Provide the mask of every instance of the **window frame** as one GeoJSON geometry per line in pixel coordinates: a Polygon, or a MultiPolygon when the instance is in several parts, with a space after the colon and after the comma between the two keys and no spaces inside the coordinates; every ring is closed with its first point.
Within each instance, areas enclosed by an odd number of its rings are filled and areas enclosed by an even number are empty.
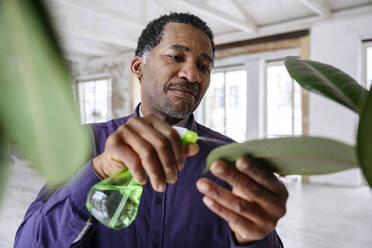
{"type": "MultiPolygon", "coordinates": [[[[214,68],[211,74],[214,73],[221,73],[221,71],[224,75],[224,91],[223,89],[224,95],[224,110],[226,107],[226,93],[225,95],[226,87],[226,72],[241,71],[246,71],[244,64],[238,64],[236,65],[230,65],[222,66],[214,68]]],[[[202,112],[202,120],[204,124],[206,121],[206,99],[206,95],[209,89],[209,87],[201,102],[202,112]]],[[[226,122],[227,124],[226,115],[226,111],[224,111],[224,132],[226,132],[226,122]]]]}
{"type": "MultiPolygon", "coordinates": [[[[264,64],[263,87],[263,116],[264,114],[263,123],[263,136],[266,138],[270,138],[268,135],[267,131],[268,127],[268,120],[267,113],[268,115],[267,96],[268,92],[267,83],[267,69],[271,66],[279,66],[284,65],[284,58],[278,58],[280,59],[265,60],[264,64]]],[[[295,96],[295,84],[296,84],[295,80],[291,77],[292,87],[291,97],[292,113],[292,118],[291,122],[292,122],[291,132],[290,136],[292,136],[296,135],[295,132],[295,101],[296,103],[295,96]]],[[[299,93],[301,97],[301,134],[303,134],[302,126],[303,120],[303,101],[302,97],[301,88],[299,93]]],[[[274,137],[281,137],[282,135],[278,135],[274,137]]]]}
{"type": "MultiPolygon", "coordinates": [[[[299,57],[301,54],[300,46],[296,48],[284,48],[279,50],[254,53],[248,54],[244,54],[223,58],[215,60],[214,66],[212,73],[218,72],[227,68],[235,68],[238,70],[245,70],[247,73],[247,91],[246,108],[247,112],[246,119],[247,127],[244,135],[246,140],[249,140],[265,138],[263,124],[265,121],[264,101],[265,95],[264,89],[265,77],[265,61],[271,60],[282,59],[286,56],[295,56],[299,57]],[[257,83],[252,88],[252,79],[257,83]]],[[[204,96],[198,108],[195,110],[194,115],[195,119],[204,125],[205,123],[205,101],[206,97],[204,96]]],[[[308,117],[303,111],[302,114],[302,125],[308,117]]],[[[302,108],[307,100],[302,98],[302,108]]]]}
{"type": "MultiPolygon", "coordinates": [[[[367,39],[369,40],[362,40],[362,58],[361,75],[361,81],[364,87],[366,87],[369,91],[367,73],[368,72],[367,65],[367,50],[368,48],[372,48],[372,39],[367,39]]],[[[371,83],[370,88],[372,85],[371,83]]]]}
{"type": "Polygon", "coordinates": [[[108,92],[109,92],[107,104],[107,120],[113,119],[112,118],[112,86],[113,84],[112,79],[109,75],[105,74],[96,74],[98,75],[94,75],[86,77],[79,77],[75,78],[75,89],[74,89],[76,93],[76,101],[79,107],[79,111],[81,123],[83,124],[87,124],[85,114],[86,114],[85,110],[85,106],[83,106],[84,110],[84,116],[82,116],[82,114],[81,110],[82,106],[80,104],[80,99],[79,84],[82,83],[93,82],[97,81],[106,80],[108,81],[108,92]]]}

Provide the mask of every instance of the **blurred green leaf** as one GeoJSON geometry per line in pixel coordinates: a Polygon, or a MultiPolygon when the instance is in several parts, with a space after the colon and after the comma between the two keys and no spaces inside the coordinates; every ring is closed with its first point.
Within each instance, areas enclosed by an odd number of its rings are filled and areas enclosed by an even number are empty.
{"type": "Polygon", "coordinates": [[[304,60],[294,57],[285,57],[285,65],[290,75],[303,87],[308,90],[327,97],[337,102],[358,113],[360,113],[364,98],[366,98],[367,90],[360,85],[351,77],[342,71],[332,66],[314,61],[304,60]]]}
{"type": "Polygon", "coordinates": [[[372,186],[372,130],[371,132],[372,124],[372,86],[367,97],[361,113],[360,118],[357,137],[357,147],[359,162],[360,166],[367,181],[370,186],[372,186]]]}
{"type": "Polygon", "coordinates": [[[0,129],[0,204],[1,202],[2,196],[4,192],[6,187],[5,186],[7,181],[7,177],[9,162],[8,146],[7,141],[0,129]]]}
{"type": "Polygon", "coordinates": [[[262,165],[267,167],[274,172],[282,174],[313,175],[318,175],[336,172],[357,167],[356,155],[354,147],[334,140],[324,138],[303,136],[299,137],[290,137],[255,140],[244,143],[235,143],[221,146],[213,150],[209,155],[207,159],[207,165],[204,172],[208,171],[212,163],[217,160],[223,160],[230,163],[235,162],[239,157],[248,156],[257,159],[262,165]]]}
{"type": "Polygon", "coordinates": [[[15,0],[2,0],[0,4],[0,29],[2,33],[0,37],[0,76],[1,80],[0,101],[0,122],[10,140],[15,143],[25,156],[52,185],[63,183],[75,173],[77,169],[83,165],[89,150],[88,135],[81,125],[76,107],[73,101],[72,90],[67,71],[42,2],[38,0],[27,1],[15,0]]]}

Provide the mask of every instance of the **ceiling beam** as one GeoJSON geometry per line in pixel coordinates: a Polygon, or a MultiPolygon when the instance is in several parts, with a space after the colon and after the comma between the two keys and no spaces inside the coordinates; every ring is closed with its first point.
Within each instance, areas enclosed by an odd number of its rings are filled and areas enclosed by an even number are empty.
{"type": "Polygon", "coordinates": [[[75,10],[61,7],[58,2],[58,4],[54,4],[51,14],[52,20],[57,30],[60,34],[65,36],[72,35],[87,40],[96,41],[130,49],[135,49],[137,45],[137,41],[135,37],[130,37],[123,32],[122,27],[123,26],[110,24],[107,22],[103,22],[95,21],[94,17],[85,18],[81,18],[78,11],[75,10]]]}
{"type": "Polygon", "coordinates": [[[231,0],[231,2],[235,7],[244,17],[244,19],[250,23],[254,24],[255,28],[257,26],[256,22],[254,20],[248,13],[245,8],[242,7],[240,3],[237,2],[237,0],[231,0]]]}
{"type": "Polygon", "coordinates": [[[104,45],[96,42],[93,42],[85,40],[71,36],[64,36],[59,38],[60,43],[65,52],[72,53],[77,53],[92,56],[103,56],[112,53],[112,51],[104,45]]]}
{"type": "Polygon", "coordinates": [[[318,16],[312,16],[314,17],[303,18],[293,21],[288,21],[280,23],[263,26],[258,29],[257,33],[248,33],[241,31],[231,32],[223,34],[215,34],[215,44],[217,45],[229,43],[238,41],[247,40],[263,37],[265,36],[302,30],[310,28],[312,24],[320,21],[325,18],[318,16]]]}
{"type": "Polygon", "coordinates": [[[103,19],[110,21],[114,25],[121,25],[127,28],[133,28],[141,30],[145,27],[145,24],[137,20],[132,20],[131,18],[124,15],[120,12],[108,7],[111,5],[104,4],[100,1],[96,1],[92,2],[93,1],[79,0],[52,0],[53,2],[57,2],[66,6],[66,7],[73,8],[80,11],[97,17],[103,19]]]}
{"type": "Polygon", "coordinates": [[[325,17],[330,17],[332,13],[332,12],[327,3],[325,0],[300,0],[300,2],[301,2],[310,9],[315,12],[319,15],[325,17]]]}
{"type": "MultiPolygon", "coordinates": [[[[256,24],[253,21],[243,20],[237,18],[224,12],[207,5],[202,3],[191,0],[179,0],[177,1],[181,3],[184,5],[189,8],[204,14],[212,18],[220,21],[233,27],[243,31],[246,32],[251,33],[256,32],[257,28],[256,24]]],[[[160,0],[163,1],[165,0],[160,0]]]]}
{"type": "MultiPolygon", "coordinates": [[[[312,25],[326,19],[326,18],[319,16],[315,16],[311,17],[303,18],[297,20],[284,22],[260,27],[257,33],[248,33],[241,31],[231,32],[224,34],[215,34],[215,44],[217,45],[239,41],[246,40],[272,35],[289,32],[297,31],[299,30],[310,29],[312,25]]],[[[372,4],[367,4],[365,5],[348,9],[334,11],[330,18],[335,19],[345,18],[362,15],[369,14],[372,12],[372,4]]]]}
{"type": "Polygon", "coordinates": [[[108,46],[112,45],[118,47],[133,49],[135,49],[137,45],[136,41],[123,36],[123,35],[119,36],[111,37],[113,36],[102,34],[104,35],[98,35],[96,34],[98,33],[88,29],[84,29],[84,31],[81,31],[75,30],[71,28],[67,28],[68,25],[64,24],[60,24],[58,28],[58,30],[61,34],[63,36],[73,36],[77,38],[83,39],[88,41],[104,43],[108,46]]]}

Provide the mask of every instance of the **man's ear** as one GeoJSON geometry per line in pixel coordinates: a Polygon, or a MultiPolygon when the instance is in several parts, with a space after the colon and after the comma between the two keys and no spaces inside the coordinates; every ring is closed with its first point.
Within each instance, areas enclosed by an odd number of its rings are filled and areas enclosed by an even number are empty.
{"type": "Polygon", "coordinates": [[[143,66],[144,66],[142,58],[138,56],[135,56],[132,61],[131,66],[131,70],[134,75],[140,80],[143,75],[143,66]]]}

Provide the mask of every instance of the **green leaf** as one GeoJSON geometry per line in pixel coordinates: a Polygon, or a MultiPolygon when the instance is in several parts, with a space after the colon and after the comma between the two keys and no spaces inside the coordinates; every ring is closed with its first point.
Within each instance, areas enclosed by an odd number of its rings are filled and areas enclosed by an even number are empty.
{"type": "Polygon", "coordinates": [[[308,60],[304,60],[294,57],[285,57],[285,65],[290,75],[303,87],[308,90],[327,97],[337,102],[358,113],[360,113],[363,101],[367,94],[367,90],[360,85],[351,77],[342,71],[330,65],[308,60]]]}
{"type": "Polygon", "coordinates": [[[49,20],[41,1],[35,0],[24,1],[16,0],[5,0],[0,2],[0,29],[2,33],[0,37],[0,76],[1,80],[0,101],[0,122],[11,142],[16,144],[25,156],[52,185],[63,183],[75,173],[77,169],[83,165],[89,150],[88,134],[83,128],[80,123],[78,112],[73,100],[71,84],[68,74],[54,35],[48,21],[49,20]]]}
{"type": "Polygon", "coordinates": [[[215,149],[208,155],[207,161],[207,165],[204,172],[208,171],[212,163],[217,160],[222,160],[231,163],[244,156],[248,156],[254,158],[274,172],[282,174],[313,175],[318,175],[336,172],[352,168],[357,167],[356,155],[354,147],[334,140],[317,137],[299,136],[301,137],[290,137],[278,138],[255,140],[244,143],[235,143],[222,146],[215,149]]]}
{"type": "Polygon", "coordinates": [[[9,158],[7,141],[0,129],[0,202],[1,204],[1,200],[6,187],[7,177],[9,162],[9,158]]]}
{"type": "Polygon", "coordinates": [[[360,118],[358,129],[357,140],[357,147],[359,162],[360,166],[365,177],[369,185],[372,186],[372,130],[371,132],[372,124],[372,86],[367,97],[361,113],[360,118]]]}

